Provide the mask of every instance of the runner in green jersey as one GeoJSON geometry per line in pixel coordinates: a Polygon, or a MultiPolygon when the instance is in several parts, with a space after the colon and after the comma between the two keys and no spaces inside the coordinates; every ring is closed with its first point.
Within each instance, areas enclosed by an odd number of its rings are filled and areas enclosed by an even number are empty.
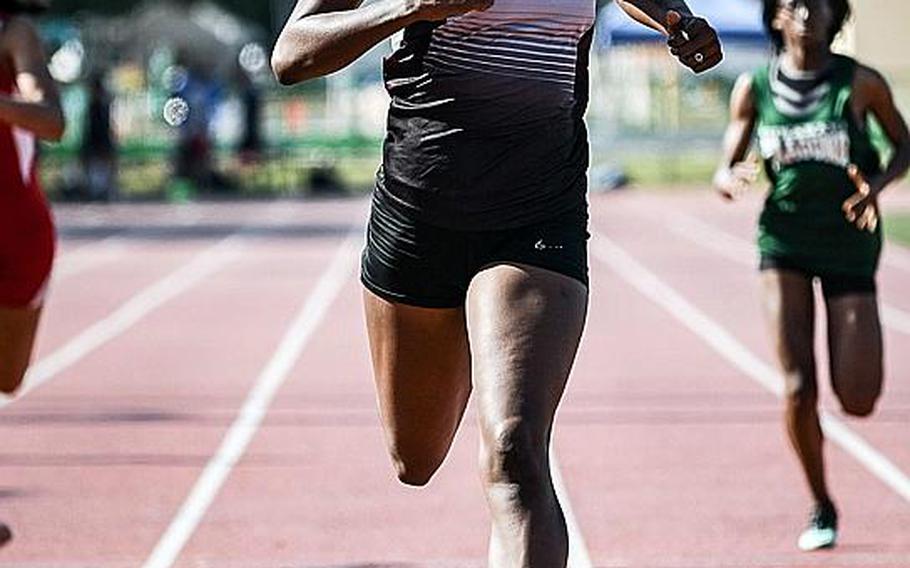
{"type": "Polygon", "coordinates": [[[906,172],[910,163],[910,135],[881,74],[849,58],[833,54],[829,47],[851,11],[847,0],[764,0],[764,19],[777,51],[767,67],[739,79],[732,96],[730,124],[725,137],[723,162],[714,179],[720,194],[732,200],[756,180],[758,165],[746,157],[754,137],[772,185],[758,224],[764,301],[785,383],[785,420],[789,437],[804,471],[815,502],[809,526],[800,536],[798,546],[806,551],[835,545],[837,534],[837,513],[826,485],[822,449],[823,438],[817,411],[817,386],[814,347],[814,278],[821,281],[827,313],[832,386],[846,414],[864,417],[872,413],[882,387],[882,339],[877,305],[875,277],[882,242],[877,195],[906,172]],[[883,168],[866,129],[870,116],[876,119],[896,149],[890,163],[883,168]]]}

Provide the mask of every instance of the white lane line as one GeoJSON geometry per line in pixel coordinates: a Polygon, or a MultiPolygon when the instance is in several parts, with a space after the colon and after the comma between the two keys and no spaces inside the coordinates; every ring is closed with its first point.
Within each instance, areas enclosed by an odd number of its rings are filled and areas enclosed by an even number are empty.
{"type": "MultiPolygon", "coordinates": [[[[132,229],[124,229],[102,239],[84,245],[71,252],[58,254],[52,273],[54,284],[63,279],[68,278],[106,263],[115,261],[123,257],[128,250],[132,229]]],[[[180,228],[194,227],[204,218],[203,206],[192,204],[191,205],[174,207],[166,212],[168,222],[180,228]]],[[[274,223],[287,220],[293,213],[276,201],[262,212],[265,221],[274,223]]],[[[238,229],[237,234],[247,234],[255,220],[246,222],[244,227],[238,229]]],[[[95,219],[95,226],[103,226],[107,218],[95,219]]]]}
{"type": "MultiPolygon", "coordinates": [[[[249,234],[254,221],[250,221],[242,228],[199,253],[188,263],[137,293],[107,316],[91,325],[57,350],[31,365],[20,390],[14,398],[0,399],[0,408],[14,403],[53,378],[95,350],[128,330],[144,317],[172,299],[178,296],[238,257],[244,248],[243,241],[249,234]]],[[[264,218],[271,222],[283,220],[292,214],[280,202],[267,207],[264,218]]]]}
{"type": "Polygon", "coordinates": [[[563,510],[569,536],[569,546],[567,568],[593,568],[593,564],[585,541],[582,534],[564,483],[555,451],[551,445],[550,452],[551,472],[554,488],[559,502],[563,510]]]}
{"type": "MultiPolygon", "coordinates": [[[[743,265],[756,266],[757,253],[755,247],[748,241],[714,226],[698,218],[682,213],[674,213],[667,216],[666,226],[675,233],[706,249],[714,252],[729,260],[743,265]]],[[[910,313],[885,302],[881,300],[881,315],[884,326],[892,330],[910,336],[910,313]]]]}
{"type": "Polygon", "coordinates": [[[193,286],[237,257],[241,247],[238,237],[234,235],[226,238],[198,254],[188,263],[137,293],[107,316],[85,329],[64,345],[32,365],[26,376],[21,390],[15,398],[0,400],[0,408],[15,402],[49,381],[98,348],[125,332],[147,315],[193,286]]]}
{"type": "Polygon", "coordinates": [[[675,233],[706,249],[716,253],[735,263],[757,267],[758,261],[758,255],[757,248],[749,241],[715,227],[693,216],[681,212],[666,216],[666,226],[675,233]]]}
{"type": "Polygon", "coordinates": [[[881,305],[881,314],[884,325],[888,328],[910,336],[910,313],[887,304],[881,305]]]}
{"type": "Polygon", "coordinates": [[[889,266],[902,270],[906,272],[910,272],[910,252],[903,245],[899,245],[895,243],[890,243],[885,248],[883,255],[883,262],[889,266]]]}
{"type": "Polygon", "coordinates": [[[73,276],[102,264],[114,261],[123,256],[127,249],[126,244],[118,234],[93,243],[84,245],[71,253],[60,256],[55,263],[52,275],[54,281],[73,276]]]}
{"type": "MultiPolygon", "coordinates": [[[[699,309],[606,236],[595,232],[592,251],[596,258],[606,265],[646,297],[664,309],[709,345],[719,354],[749,377],[780,398],[783,390],[782,382],[777,371],[752,352],[723,327],[699,309]]],[[[899,495],[910,503],[910,478],[885,456],[847,426],[838,418],[822,410],[820,414],[826,436],[834,442],[899,495]]]]}
{"type": "Polygon", "coordinates": [[[821,425],[826,435],[840,445],[877,477],[907,501],[910,502],[910,477],[882,453],[851,429],[842,421],[829,413],[823,411],[820,415],[821,425]]]}
{"type": "MultiPolygon", "coordinates": [[[[712,247],[723,254],[732,256],[731,251],[722,251],[722,246],[729,246],[737,251],[736,254],[743,254],[744,258],[735,258],[736,262],[744,262],[744,259],[757,259],[755,246],[748,240],[712,225],[701,219],[690,214],[675,211],[669,218],[670,228],[679,233],[702,241],[706,244],[715,239],[720,242],[714,242],[712,247]]],[[[888,242],[884,248],[882,259],[884,264],[890,267],[910,272],[910,253],[903,246],[888,242]]]]}
{"type": "Polygon", "coordinates": [[[232,471],[235,465],[242,457],[264,418],[279,388],[283,385],[313,334],[318,328],[342,288],[349,278],[361,247],[362,237],[350,237],[341,245],[330,264],[292,323],[272,357],[261,372],[234,421],[225,435],[218,449],[208,463],[176,515],[144,564],[143,568],[166,568],[172,566],[232,471]]]}
{"type": "MultiPolygon", "coordinates": [[[[128,249],[130,230],[126,229],[107,237],[80,247],[72,252],[58,256],[53,269],[52,276],[55,282],[75,275],[98,266],[121,258],[128,249]]],[[[168,221],[175,222],[182,227],[190,226],[197,222],[202,216],[201,211],[194,209],[188,213],[184,208],[178,207],[172,213],[168,221]]],[[[95,219],[96,226],[103,221],[95,219]]]]}
{"type": "MultiPolygon", "coordinates": [[[[69,253],[58,255],[52,272],[53,284],[63,279],[68,278],[106,263],[115,261],[122,257],[129,249],[130,230],[126,229],[106,238],[84,245],[69,253]]],[[[181,206],[173,209],[168,216],[168,221],[181,228],[191,227],[198,223],[204,217],[202,208],[197,206],[185,207],[181,206]]],[[[266,222],[275,223],[284,221],[293,216],[293,211],[283,206],[279,201],[268,207],[262,214],[266,222]]],[[[236,233],[242,235],[249,234],[251,225],[256,221],[249,221],[236,233]]]]}

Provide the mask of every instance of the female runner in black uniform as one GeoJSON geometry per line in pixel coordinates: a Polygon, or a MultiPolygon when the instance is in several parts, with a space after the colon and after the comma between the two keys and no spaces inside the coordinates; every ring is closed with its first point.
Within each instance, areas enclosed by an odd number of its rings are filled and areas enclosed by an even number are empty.
{"type": "MultiPolygon", "coordinates": [[[[446,456],[472,391],[476,389],[481,435],[481,469],[493,523],[490,547],[491,567],[565,567],[568,545],[565,521],[553,489],[548,454],[553,417],[564,390],[582,332],[587,308],[587,136],[583,118],[588,98],[587,64],[595,12],[595,0],[379,0],[362,6],[358,0],[299,0],[276,45],[272,65],[281,83],[292,84],[339,70],[384,39],[404,29],[403,41],[384,63],[384,76],[391,100],[382,166],[378,174],[362,267],[366,316],[381,414],[391,457],[403,483],[426,485],[446,456]]],[[[714,67],[722,57],[716,33],[679,0],[629,0],[619,4],[637,20],[667,34],[672,53],[696,72],[714,67]]]]}

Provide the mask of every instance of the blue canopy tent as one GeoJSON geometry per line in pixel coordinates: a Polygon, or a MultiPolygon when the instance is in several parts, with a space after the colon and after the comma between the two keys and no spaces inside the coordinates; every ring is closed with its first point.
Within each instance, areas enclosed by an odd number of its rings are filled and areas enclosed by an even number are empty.
{"type": "MultiPolygon", "coordinates": [[[[694,13],[708,19],[718,32],[725,43],[753,44],[766,44],[768,40],[762,21],[762,3],[758,0],[690,0],[689,5],[694,13]]],[[[612,45],[623,45],[663,41],[663,36],[657,32],[635,22],[612,2],[602,9],[597,25],[597,47],[608,47],[612,45]]]]}

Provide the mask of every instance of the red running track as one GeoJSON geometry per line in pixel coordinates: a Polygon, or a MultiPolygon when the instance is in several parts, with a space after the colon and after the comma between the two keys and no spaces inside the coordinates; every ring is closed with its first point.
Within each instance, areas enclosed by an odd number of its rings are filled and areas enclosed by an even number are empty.
{"type": "MultiPolygon", "coordinates": [[[[1,567],[353,567],[380,566],[483,567],[488,527],[475,464],[477,433],[471,412],[440,475],[423,491],[395,483],[384,451],[375,408],[356,279],[357,243],[366,203],[354,200],[299,203],[58,208],[63,247],[34,366],[41,384],[0,412],[0,518],[12,526],[16,539],[0,551],[1,567]]],[[[579,538],[572,566],[657,568],[910,567],[910,494],[899,493],[910,469],[910,336],[900,317],[910,311],[910,275],[896,246],[882,269],[882,298],[889,311],[887,393],[876,416],[868,422],[845,420],[827,391],[823,401],[831,416],[887,459],[897,473],[884,481],[849,448],[829,442],[831,482],[844,516],[841,545],[835,552],[797,553],[793,542],[805,519],[808,498],[780,427],[779,402],[753,378],[771,361],[757,302],[757,282],[749,246],[757,199],[728,207],[707,194],[638,192],[594,197],[592,205],[592,304],[586,336],[557,427],[555,449],[579,538]]]]}

